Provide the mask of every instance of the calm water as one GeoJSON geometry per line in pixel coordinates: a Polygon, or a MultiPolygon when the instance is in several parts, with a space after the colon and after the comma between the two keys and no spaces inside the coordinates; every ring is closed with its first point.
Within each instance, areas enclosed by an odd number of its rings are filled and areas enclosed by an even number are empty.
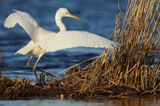
{"type": "MultiPolygon", "coordinates": [[[[25,45],[30,39],[24,30],[18,26],[12,29],[7,29],[3,27],[4,20],[9,14],[13,12],[12,10],[15,9],[23,11],[30,13],[39,24],[39,25],[47,30],[49,30],[57,32],[58,30],[54,20],[54,15],[56,11],[59,7],[64,7],[68,8],[70,12],[80,17],[82,19],[79,21],[68,18],[64,18],[63,20],[68,30],[82,30],[98,34],[107,38],[111,38],[113,30],[115,23],[115,17],[117,10],[117,5],[118,7],[117,0],[0,0],[0,8],[1,6],[0,13],[0,51],[3,56],[3,74],[12,78],[18,78],[16,77],[22,78],[26,77],[31,80],[34,80],[34,78],[32,70],[26,70],[25,65],[29,56],[13,55],[17,50],[25,45]]],[[[120,99],[106,100],[102,102],[96,101],[71,101],[49,100],[41,100],[37,99],[33,100],[4,101],[0,101],[0,106],[75,106],[73,105],[82,106],[102,106],[106,105],[111,106],[140,106],[156,106],[160,105],[160,98],[150,97],[148,98],[138,98],[120,99]]],[[[38,65],[39,68],[45,69],[49,67],[50,68],[49,72],[56,73],[59,71],[82,61],[101,54],[104,50],[102,49],[74,48],[76,49],[71,49],[65,50],[52,54],[46,54],[41,60],[38,65]]],[[[128,0],[124,0],[121,7],[123,12],[125,10],[126,2],[128,0]]]]}

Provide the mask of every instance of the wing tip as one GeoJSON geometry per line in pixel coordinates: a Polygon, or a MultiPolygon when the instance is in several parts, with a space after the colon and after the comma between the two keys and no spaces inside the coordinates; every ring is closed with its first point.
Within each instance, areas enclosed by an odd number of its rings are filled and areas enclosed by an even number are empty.
{"type": "Polygon", "coordinates": [[[19,10],[15,9],[12,10],[15,12],[21,12],[19,10]]]}
{"type": "Polygon", "coordinates": [[[13,11],[15,11],[9,15],[5,20],[4,23],[4,27],[9,28],[11,28],[15,26],[18,22],[21,16],[19,13],[21,11],[17,10],[14,9],[13,11]]]}

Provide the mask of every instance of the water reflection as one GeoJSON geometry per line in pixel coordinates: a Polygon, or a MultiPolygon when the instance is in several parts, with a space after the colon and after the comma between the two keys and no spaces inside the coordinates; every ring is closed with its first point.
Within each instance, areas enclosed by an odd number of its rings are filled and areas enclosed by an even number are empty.
{"type": "Polygon", "coordinates": [[[7,101],[3,102],[5,101],[0,101],[0,106],[76,106],[74,105],[79,106],[102,106],[105,104],[101,103],[92,103],[82,102],[68,101],[53,100],[20,100],[16,101],[7,101]]]}
{"type": "Polygon", "coordinates": [[[109,100],[105,101],[105,104],[109,104],[109,106],[159,106],[160,104],[160,99],[158,97],[154,97],[152,96],[150,97],[141,97],[143,98],[137,97],[125,98],[121,99],[117,99],[109,100]]]}
{"type": "Polygon", "coordinates": [[[131,98],[115,99],[109,99],[102,101],[89,100],[83,101],[70,101],[54,100],[35,100],[37,99],[33,100],[21,100],[5,101],[0,101],[0,106],[76,106],[74,105],[79,106],[159,106],[160,104],[160,99],[157,97],[147,97],[143,98],[137,97],[131,97],[131,98]]]}

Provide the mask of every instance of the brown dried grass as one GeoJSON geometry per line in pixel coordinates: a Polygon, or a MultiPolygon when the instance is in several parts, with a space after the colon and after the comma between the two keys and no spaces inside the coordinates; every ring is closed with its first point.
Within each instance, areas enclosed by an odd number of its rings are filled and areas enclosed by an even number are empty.
{"type": "Polygon", "coordinates": [[[160,36],[155,33],[157,29],[160,25],[160,13],[158,9],[160,2],[159,0],[129,0],[127,10],[123,20],[120,19],[120,13],[117,19],[117,24],[114,31],[114,36],[115,40],[121,44],[121,48],[114,48],[112,55],[112,60],[108,60],[109,53],[107,50],[103,53],[101,57],[88,66],[87,69],[81,69],[78,71],[72,71],[62,79],[53,81],[49,83],[47,88],[50,94],[54,92],[54,88],[55,90],[62,89],[58,92],[66,95],[70,97],[91,97],[98,96],[102,95],[108,97],[115,97],[125,95],[150,94],[154,94],[158,93],[160,89],[159,86],[159,82],[157,79],[160,73],[160,62],[155,63],[154,59],[159,57],[159,43],[155,43],[156,38],[160,36]],[[52,89],[52,91],[49,90],[52,89]]]}
{"type": "Polygon", "coordinates": [[[29,81],[24,79],[22,80],[18,79],[14,80],[12,80],[6,77],[2,77],[1,75],[0,80],[0,99],[24,99],[41,96],[43,95],[44,97],[44,91],[40,88],[34,85],[31,85],[29,81]]]}

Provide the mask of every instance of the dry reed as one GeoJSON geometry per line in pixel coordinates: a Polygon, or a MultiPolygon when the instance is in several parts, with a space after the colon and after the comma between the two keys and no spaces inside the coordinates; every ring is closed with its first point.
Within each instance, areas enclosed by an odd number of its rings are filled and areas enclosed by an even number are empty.
{"type": "Polygon", "coordinates": [[[20,99],[36,97],[45,96],[44,94],[45,94],[44,92],[41,88],[34,85],[31,85],[29,81],[25,79],[21,80],[19,79],[13,80],[6,77],[1,76],[0,79],[0,99],[20,99]]]}
{"type": "MultiPolygon", "coordinates": [[[[103,95],[109,97],[115,97],[125,95],[150,94],[154,94],[158,93],[160,89],[159,83],[160,75],[159,77],[160,71],[159,51],[160,43],[156,41],[159,36],[157,32],[158,27],[160,27],[160,15],[159,8],[160,0],[129,0],[126,13],[122,21],[120,18],[120,14],[118,15],[116,23],[117,24],[114,31],[114,36],[115,40],[121,44],[121,48],[114,48],[112,55],[112,60],[108,60],[109,53],[107,50],[103,53],[101,57],[88,66],[87,69],[82,69],[78,71],[73,71],[62,79],[50,82],[48,85],[49,90],[50,88],[55,89],[61,89],[59,92],[72,97],[91,97],[103,95]],[[156,58],[159,61],[155,61],[156,58]]],[[[49,92],[52,93],[54,92],[49,92]]]]}

